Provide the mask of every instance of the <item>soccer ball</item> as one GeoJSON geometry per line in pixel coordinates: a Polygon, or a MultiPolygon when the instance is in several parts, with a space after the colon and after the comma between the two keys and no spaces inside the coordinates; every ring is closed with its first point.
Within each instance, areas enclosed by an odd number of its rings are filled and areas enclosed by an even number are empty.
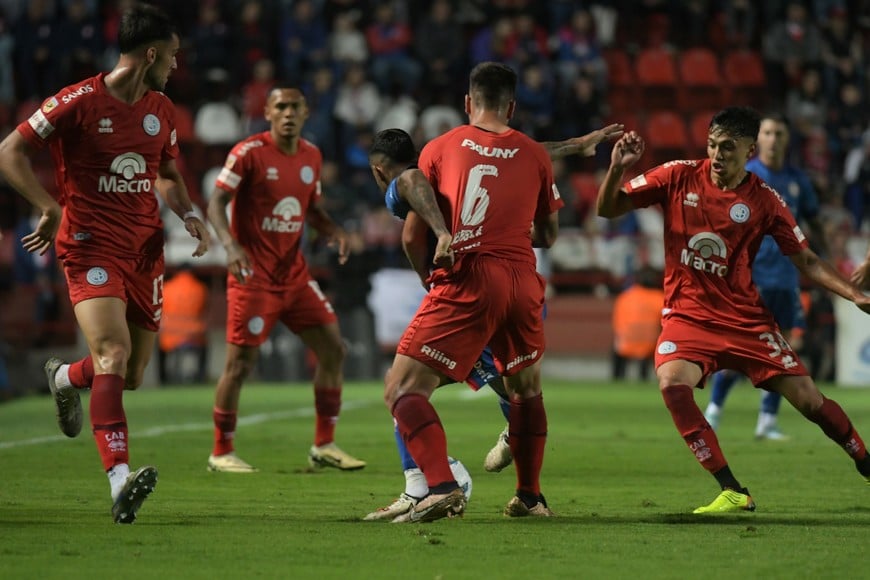
{"type": "Polygon", "coordinates": [[[470,500],[472,492],[472,479],[466,467],[458,460],[451,457],[448,457],[449,464],[454,477],[461,488],[467,500],[470,500]]]}

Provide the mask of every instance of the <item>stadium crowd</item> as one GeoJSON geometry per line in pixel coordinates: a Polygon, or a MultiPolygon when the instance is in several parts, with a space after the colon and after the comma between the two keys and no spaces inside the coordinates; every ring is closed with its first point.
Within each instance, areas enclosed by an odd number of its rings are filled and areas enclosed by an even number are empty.
{"type": "MultiPolygon", "coordinates": [[[[302,87],[312,112],[303,135],[324,151],[323,189],[329,213],[351,233],[353,257],[342,276],[360,284],[344,284],[333,300],[338,310],[364,304],[370,275],[383,267],[407,268],[399,241],[400,224],[388,214],[369,169],[368,148],[376,131],[394,126],[409,131],[418,147],[465,120],[461,107],[469,67],[486,59],[508,63],[521,73],[515,126],[539,141],[556,140],[583,134],[614,121],[640,132],[647,140],[649,160],[703,157],[710,112],[731,103],[784,111],[794,128],[789,160],[809,174],[821,200],[831,261],[847,274],[852,271],[855,248],[870,229],[870,0],[614,0],[610,1],[438,0],[426,3],[373,0],[209,0],[189,2],[158,1],[182,31],[179,65],[165,90],[176,104],[181,156],[178,161],[195,203],[205,209],[216,175],[232,144],[266,127],[262,113],[269,88],[279,79],[302,87]]],[[[109,67],[117,58],[117,25],[128,0],[0,0],[0,127],[4,136],[61,87],[109,67]]],[[[656,244],[662,221],[655,211],[634,213],[611,223],[596,218],[591,208],[609,158],[609,147],[601,147],[597,158],[567,158],[553,167],[566,204],[559,217],[566,234],[551,252],[556,286],[562,274],[589,269],[608,269],[610,289],[619,289],[636,267],[661,265],[656,244]],[[612,258],[618,247],[629,262],[612,258]],[[609,247],[595,258],[592,248],[609,247]],[[595,242],[574,245],[576,238],[595,242]]],[[[0,268],[3,290],[58,284],[51,263],[21,265],[34,257],[16,251],[17,230],[32,218],[27,203],[5,184],[0,184],[0,268]]],[[[313,241],[310,262],[327,287],[336,265],[334,254],[313,241]]],[[[48,154],[37,159],[34,170],[51,192],[55,188],[48,154]]],[[[40,301],[43,317],[56,311],[49,296],[40,301]]]]}

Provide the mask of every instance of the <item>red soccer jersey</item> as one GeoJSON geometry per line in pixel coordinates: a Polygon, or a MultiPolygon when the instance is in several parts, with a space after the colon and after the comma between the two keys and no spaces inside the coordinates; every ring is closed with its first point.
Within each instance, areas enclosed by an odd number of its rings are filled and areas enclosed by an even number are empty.
{"type": "Polygon", "coordinates": [[[126,257],[157,254],[163,251],[164,235],[156,195],[155,181],[160,164],[178,155],[173,104],[162,92],[149,91],[132,106],[108,94],[102,74],[65,88],[49,99],[26,121],[16,128],[26,141],[37,148],[48,142],[54,162],[63,215],[57,237],[58,256],[62,258],[69,252],[126,257]]]}
{"type": "Polygon", "coordinates": [[[317,201],[321,195],[320,179],[322,156],[320,150],[310,142],[300,138],[297,153],[290,155],[282,152],[274,142],[269,132],[262,132],[243,140],[234,147],[217,179],[216,186],[234,194],[231,225],[232,233],[248,254],[254,270],[253,277],[246,282],[246,286],[254,288],[279,289],[287,288],[308,267],[299,248],[305,219],[309,206],[317,201]]]}
{"type": "Polygon", "coordinates": [[[776,191],[752,173],[736,190],[721,190],[712,183],[709,160],[684,160],[665,163],[627,182],[624,187],[637,208],[660,204],[664,212],[665,281],[665,315],[680,316],[697,322],[739,326],[743,323],[770,317],[752,281],[751,266],[765,233],[773,236],[784,254],[792,255],[807,247],[808,243],[784,201],[776,191]]]}
{"type": "Polygon", "coordinates": [[[446,221],[454,236],[453,248],[458,253],[472,253],[489,255],[515,261],[536,262],[530,239],[531,226],[536,217],[544,217],[556,211],[564,205],[555,186],[551,161],[543,146],[518,131],[511,130],[498,134],[465,124],[448,132],[428,143],[422,150],[418,165],[433,185],[446,221]]]}

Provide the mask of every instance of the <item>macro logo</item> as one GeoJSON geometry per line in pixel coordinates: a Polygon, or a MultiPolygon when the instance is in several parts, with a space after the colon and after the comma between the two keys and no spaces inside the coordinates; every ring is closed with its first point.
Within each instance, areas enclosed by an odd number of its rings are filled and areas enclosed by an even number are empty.
{"type": "Polygon", "coordinates": [[[147,170],[147,165],[142,155],[132,152],[128,152],[117,156],[112,162],[109,169],[111,175],[100,175],[98,183],[98,191],[116,193],[137,193],[150,192],[152,188],[152,180],[145,178],[136,179],[136,176],[144,174],[147,170]]]}
{"type": "Polygon", "coordinates": [[[721,238],[715,234],[708,232],[702,232],[695,235],[689,240],[687,249],[683,249],[680,258],[681,263],[700,271],[723,277],[728,273],[728,266],[720,261],[727,258],[727,250],[725,244],[721,238]]]}
{"type": "Polygon", "coordinates": [[[302,220],[292,221],[295,218],[299,218],[302,214],[300,202],[294,197],[289,196],[280,200],[275,206],[272,211],[272,215],[264,217],[262,225],[262,229],[267,232],[290,233],[295,233],[300,231],[302,226],[302,220]]]}

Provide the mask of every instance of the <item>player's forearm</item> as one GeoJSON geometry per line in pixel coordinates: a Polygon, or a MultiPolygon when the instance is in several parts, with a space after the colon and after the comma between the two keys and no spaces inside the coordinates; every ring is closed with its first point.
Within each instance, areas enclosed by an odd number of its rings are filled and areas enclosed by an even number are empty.
{"type": "Polygon", "coordinates": [[[178,179],[172,178],[158,178],[157,186],[163,197],[167,205],[180,219],[184,220],[186,215],[194,211],[193,205],[191,201],[186,187],[180,176],[178,179]]]}
{"type": "Polygon", "coordinates": [[[328,237],[332,236],[337,231],[338,227],[337,225],[321,207],[314,207],[309,210],[307,217],[307,222],[321,235],[328,237]]]}
{"type": "Polygon", "coordinates": [[[230,230],[230,226],[227,216],[226,209],[229,202],[229,197],[220,189],[216,188],[209,201],[207,211],[208,219],[218,239],[225,248],[235,241],[230,230]]]}
{"type": "Polygon", "coordinates": [[[414,270],[418,275],[424,286],[429,275],[429,269],[428,248],[425,242],[421,244],[415,241],[410,243],[403,239],[402,244],[404,252],[414,270]]]}
{"type": "Polygon", "coordinates": [[[818,257],[814,252],[808,250],[792,257],[792,260],[803,275],[820,286],[846,299],[854,302],[862,294],[860,289],[850,282],[828,263],[818,257]]]}
{"type": "Polygon", "coordinates": [[[577,137],[557,142],[541,142],[551,159],[556,160],[571,155],[585,152],[592,144],[592,140],[590,135],[586,135],[581,137],[577,137]]]}
{"type": "Polygon", "coordinates": [[[623,180],[624,170],[622,167],[611,165],[608,170],[602,183],[599,188],[597,200],[597,214],[602,217],[609,218],[617,217],[627,212],[629,208],[625,208],[625,197],[622,193],[620,187],[623,180]]]}
{"type": "Polygon", "coordinates": [[[414,171],[410,178],[408,187],[400,188],[400,192],[416,214],[426,223],[436,236],[439,236],[450,233],[436,200],[431,186],[421,171],[414,171]]]}

